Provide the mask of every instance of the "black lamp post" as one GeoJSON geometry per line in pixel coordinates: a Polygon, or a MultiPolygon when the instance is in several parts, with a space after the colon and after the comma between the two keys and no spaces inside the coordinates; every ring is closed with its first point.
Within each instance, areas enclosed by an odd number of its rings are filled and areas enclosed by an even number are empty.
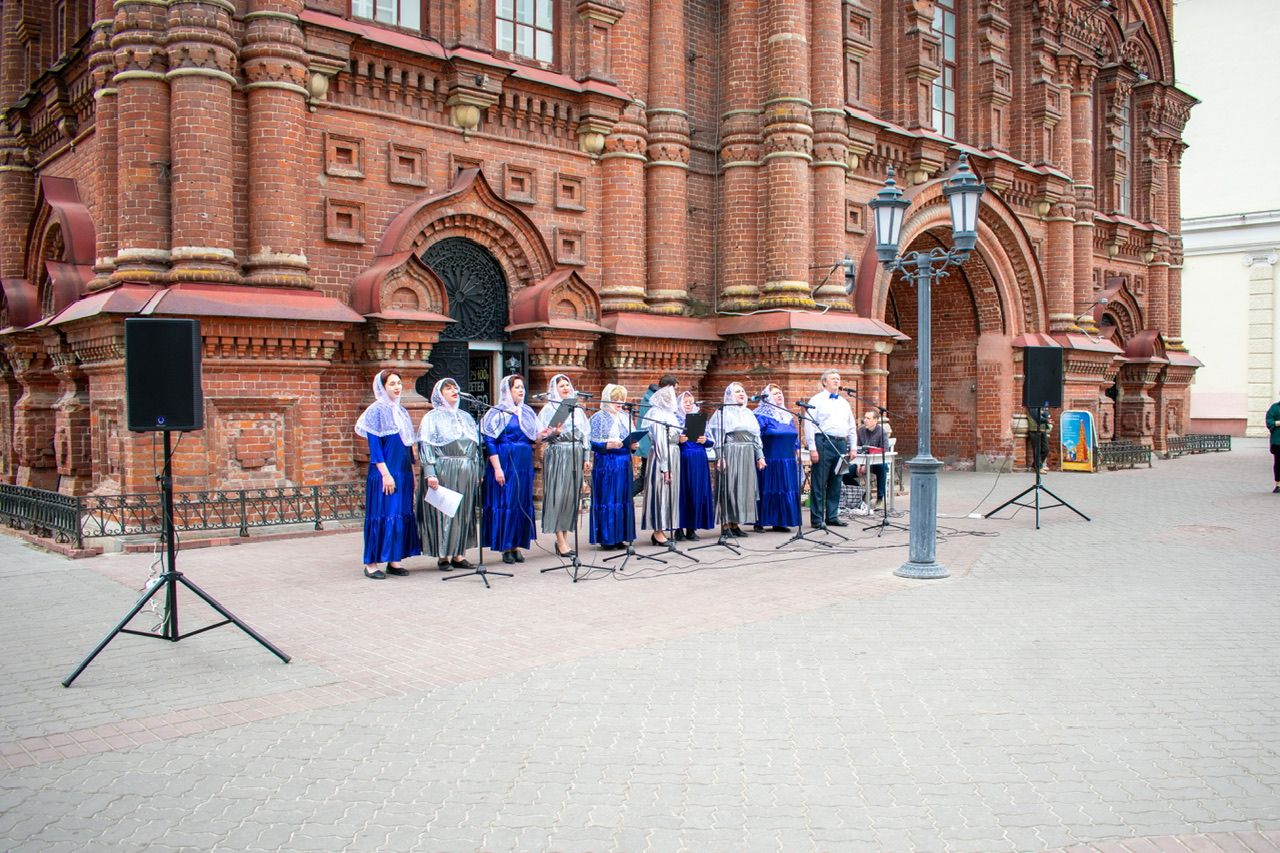
{"type": "Polygon", "coordinates": [[[894,179],[894,169],[890,167],[885,185],[869,204],[875,217],[877,257],[888,273],[900,272],[916,285],[918,300],[918,444],[916,457],[908,462],[911,478],[909,541],[910,559],[894,573],[901,577],[925,579],[948,578],[948,572],[936,559],[937,473],[942,463],[931,454],[931,284],[945,276],[949,267],[962,265],[976,245],[978,205],[985,188],[969,168],[966,154],[961,153],[956,173],[947,181],[943,191],[950,207],[954,248],[947,250],[937,249],[900,256],[898,250],[905,211],[910,206],[894,179]]]}

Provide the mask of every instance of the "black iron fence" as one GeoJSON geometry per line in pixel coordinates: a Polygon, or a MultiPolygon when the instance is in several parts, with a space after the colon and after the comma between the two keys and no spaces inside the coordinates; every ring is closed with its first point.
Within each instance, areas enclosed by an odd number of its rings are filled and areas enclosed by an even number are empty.
{"type": "Polygon", "coordinates": [[[1149,446],[1134,442],[1126,441],[1113,441],[1109,442],[1101,442],[1098,447],[1099,468],[1133,468],[1137,465],[1142,464],[1152,467],[1152,451],[1149,446]]]}
{"type": "MultiPolygon", "coordinates": [[[[311,523],[318,531],[326,521],[361,519],[365,501],[364,482],[310,486],[188,492],[177,492],[174,497],[174,520],[177,531],[237,529],[239,536],[248,536],[251,528],[311,523]]],[[[158,534],[162,526],[161,494],[155,493],[91,496],[68,496],[44,490],[0,483],[0,523],[64,544],[83,545],[85,538],[158,534]]]]}
{"type": "Polygon", "coordinates": [[[1167,456],[1171,458],[1189,453],[1224,452],[1231,450],[1231,436],[1223,434],[1191,434],[1182,436],[1170,436],[1167,440],[1167,456]]]}

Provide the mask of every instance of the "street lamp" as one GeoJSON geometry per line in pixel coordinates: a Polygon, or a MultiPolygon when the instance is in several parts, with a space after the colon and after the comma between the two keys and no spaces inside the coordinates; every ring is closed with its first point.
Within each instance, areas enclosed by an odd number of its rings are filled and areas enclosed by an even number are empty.
{"type": "Polygon", "coordinates": [[[884,186],[869,204],[875,218],[877,257],[889,274],[900,272],[917,287],[918,303],[918,376],[917,380],[918,430],[917,456],[908,462],[911,478],[909,541],[909,560],[895,571],[896,576],[920,579],[946,578],[950,574],[936,559],[937,475],[942,463],[931,454],[931,284],[948,274],[948,267],[962,265],[976,245],[979,200],[986,189],[969,168],[966,154],[961,153],[955,174],[946,182],[943,191],[950,207],[954,249],[937,249],[900,256],[898,252],[904,214],[910,203],[896,184],[891,166],[884,186]]]}

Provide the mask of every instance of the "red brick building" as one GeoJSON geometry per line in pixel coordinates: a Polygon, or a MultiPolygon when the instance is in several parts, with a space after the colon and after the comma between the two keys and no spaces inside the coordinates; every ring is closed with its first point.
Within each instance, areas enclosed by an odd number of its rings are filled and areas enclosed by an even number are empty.
{"type": "Polygon", "coordinates": [[[1068,407],[1097,411],[1103,437],[1126,436],[1159,446],[1185,424],[1187,387],[1197,362],[1181,347],[1179,199],[1180,136],[1194,99],[1174,87],[1169,0],[269,0],[3,0],[0,157],[0,479],[70,493],[152,489],[153,439],[124,429],[122,319],[140,315],[197,317],[202,321],[206,428],[185,438],[177,455],[179,486],[227,488],[356,480],[363,452],[351,429],[376,369],[395,366],[411,380],[434,367],[487,390],[508,365],[522,365],[536,386],[562,370],[589,387],[616,380],[638,390],[668,370],[712,396],[733,378],[812,394],[820,370],[836,366],[864,395],[903,415],[895,425],[904,447],[913,447],[915,292],[875,266],[867,205],[892,164],[912,197],[902,248],[927,249],[950,238],[941,185],[961,146],[986,184],[977,251],[935,290],[934,452],[960,464],[1015,451],[1022,346],[1055,343],[1066,349],[1068,407]],[[857,263],[856,288],[847,296],[839,259],[857,263]]]}

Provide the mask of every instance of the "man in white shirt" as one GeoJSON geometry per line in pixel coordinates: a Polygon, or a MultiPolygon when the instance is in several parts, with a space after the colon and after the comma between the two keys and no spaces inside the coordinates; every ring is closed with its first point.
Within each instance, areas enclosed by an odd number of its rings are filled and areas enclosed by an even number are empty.
{"type": "Polygon", "coordinates": [[[840,394],[841,375],[835,369],[825,371],[821,377],[822,391],[810,398],[810,415],[817,424],[806,423],[806,442],[812,463],[811,472],[810,518],[812,527],[847,526],[846,522],[839,519],[840,481],[837,465],[841,455],[851,459],[856,449],[854,445],[857,426],[850,403],[840,394]]]}

